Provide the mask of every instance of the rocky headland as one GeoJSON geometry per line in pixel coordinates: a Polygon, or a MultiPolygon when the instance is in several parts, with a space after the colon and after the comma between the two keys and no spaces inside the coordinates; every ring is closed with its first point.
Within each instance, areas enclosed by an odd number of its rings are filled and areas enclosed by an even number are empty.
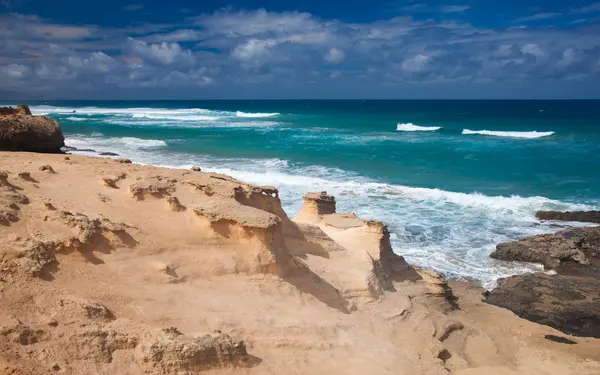
{"type": "MultiPolygon", "coordinates": [[[[293,219],[283,211],[276,187],[251,185],[224,175],[202,172],[199,166],[190,171],[138,165],[129,160],[21,152],[0,152],[0,365],[0,374],[352,374],[461,375],[600,374],[600,339],[572,337],[553,328],[524,320],[507,310],[484,302],[477,285],[449,281],[435,272],[410,265],[391,245],[386,224],[337,211],[335,198],[324,192],[306,194],[301,211],[293,219]]],[[[572,245],[587,258],[573,255],[579,265],[597,258],[583,245],[572,245]]],[[[560,270],[565,259],[537,256],[560,270]]]]}

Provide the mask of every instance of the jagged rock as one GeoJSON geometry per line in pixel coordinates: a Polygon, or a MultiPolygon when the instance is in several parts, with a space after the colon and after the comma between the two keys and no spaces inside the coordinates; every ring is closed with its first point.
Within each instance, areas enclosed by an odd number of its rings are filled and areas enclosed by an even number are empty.
{"type": "Polygon", "coordinates": [[[329,195],[325,192],[315,193],[317,192],[309,192],[304,197],[304,202],[300,210],[295,219],[299,221],[305,221],[309,222],[321,219],[323,215],[330,215],[336,213],[336,204],[335,197],[329,195]]]}
{"type": "Polygon", "coordinates": [[[47,171],[47,172],[52,174],[56,173],[52,167],[53,166],[48,165],[44,165],[39,168],[40,171],[47,171]]]}
{"type": "Polygon", "coordinates": [[[24,115],[31,116],[32,114],[29,107],[27,105],[21,104],[23,105],[18,105],[15,107],[0,107],[0,116],[13,115],[24,115]]]}
{"type": "Polygon", "coordinates": [[[116,319],[113,313],[102,303],[95,301],[90,301],[84,298],[68,297],[60,300],[59,303],[62,308],[73,309],[76,315],[81,315],[89,319],[101,322],[109,322],[116,319]]]}
{"type": "Polygon", "coordinates": [[[539,211],[536,213],[536,217],[541,220],[573,221],[580,222],[600,223],[600,211],[578,211],[572,212],[550,211],[539,211]]]}
{"type": "Polygon", "coordinates": [[[140,342],[136,349],[136,359],[150,374],[195,374],[200,371],[216,368],[220,368],[244,366],[249,360],[244,341],[235,341],[227,335],[219,333],[197,337],[188,337],[171,330],[158,337],[150,337],[140,342]]]}
{"type": "Polygon", "coordinates": [[[197,166],[195,166],[191,168],[191,170],[197,172],[201,172],[201,168],[197,166]]]}
{"type": "Polygon", "coordinates": [[[499,244],[494,252],[490,256],[496,259],[537,263],[541,263],[548,269],[557,269],[566,263],[575,263],[581,265],[587,266],[591,264],[591,258],[600,258],[600,227],[589,227],[587,228],[576,228],[565,230],[552,234],[540,235],[527,238],[512,242],[499,244]]]}
{"type": "Polygon", "coordinates": [[[162,198],[169,195],[175,191],[175,187],[173,183],[169,181],[161,181],[157,179],[151,179],[143,181],[131,185],[129,189],[134,198],[139,200],[143,200],[149,196],[157,198],[162,198]]]}
{"type": "Polygon", "coordinates": [[[132,164],[132,161],[129,159],[123,158],[119,158],[121,159],[114,159],[116,162],[124,164],[132,164]]]}
{"type": "Polygon", "coordinates": [[[15,109],[9,110],[5,108],[0,112],[0,150],[5,151],[24,151],[54,153],[60,153],[61,149],[64,145],[64,137],[56,121],[48,117],[40,116],[32,116],[28,106],[19,106],[15,109]]]}
{"type": "Polygon", "coordinates": [[[9,251],[3,262],[9,268],[26,275],[38,277],[43,277],[52,265],[57,263],[55,255],[55,250],[59,247],[58,243],[52,241],[46,242],[42,242],[30,240],[18,241],[7,244],[9,251]]]}
{"type": "Polygon", "coordinates": [[[500,280],[497,287],[486,297],[486,302],[512,311],[519,316],[528,320],[553,327],[567,334],[600,338],[600,279],[596,278],[559,275],[552,276],[538,273],[514,276],[500,280]]]}
{"type": "Polygon", "coordinates": [[[182,205],[176,197],[172,196],[166,198],[166,202],[169,209],[176,212],[180,212],[186,210],[186,207],[182,205]]]}
{"type": "Polygon", "coordinates": [[[307,193],[304,197],[304,205],[312,205],[316,206],[317,213],[320,215],[323,215],[336,213],[336,204],[335,197],[328,195],[326,191],[318,193],[307,193]]]}
{"type": "Polygon", "coordinates": [[[8,226],[8,225],[19,220],[19,205],[29,204],[29,198],[26,196],[17,192],[15,187],[8,180],[8,173],[4,171],[0,171],[0,224],[8,226]]]}

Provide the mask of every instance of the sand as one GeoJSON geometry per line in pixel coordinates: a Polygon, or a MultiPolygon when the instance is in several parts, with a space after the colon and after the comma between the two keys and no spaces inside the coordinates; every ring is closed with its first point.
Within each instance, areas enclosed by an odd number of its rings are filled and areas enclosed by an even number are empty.
{"type": "Polygon", "coordinates": [[[463,375],[600,374],[600,340],[567,336],[553,329],[521,319],[509,311],[483,303],[479,286],[447,281],[434,272],[413,267],[392,252],[386,226],[379,222],[363,220],[353,215],[334,213],[329,200],[320,206],[317,194],[308,198],[298,217],[291,220],[283,211],[275,188],[251,186],[224,175],[137,165],[106,158],[2,152],[0,160],[0,210],[0,374],[352,374],[463,375]],[[545,335],[565,337],[578,342],[572,345],[546,340],[545,335]]]}

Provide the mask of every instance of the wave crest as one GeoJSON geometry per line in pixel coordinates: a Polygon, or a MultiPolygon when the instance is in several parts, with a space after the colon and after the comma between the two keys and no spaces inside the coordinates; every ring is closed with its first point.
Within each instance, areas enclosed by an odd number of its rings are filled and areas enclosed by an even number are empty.
{"type": "Polygon", "coordinates": [[[398,123],[397,126],[397,131],[404,131],[408,132],[421,131],[436,131],[442,128],[443,127],[429,126],[431,127],[425,126],[419,126],[412,123],[398,123]]]}
{"type": "Polygon", "coordinates": [[[274,117],[280,115],[279,113],[247,113],[239,111],[236,112],[236,117],[251,118],[253,118],[274,117]]]}
{"type": "Polygon", "coordinates": [[[482,135],[503,137],[522,138],[531,139],[545,137],[555,134],[555,132],[549,131],[550,132],[527,131],[523,132],[515,131],[500,131],[478,130],[474,130],[464,129],[461,134],[468,135],[482,135]]]}

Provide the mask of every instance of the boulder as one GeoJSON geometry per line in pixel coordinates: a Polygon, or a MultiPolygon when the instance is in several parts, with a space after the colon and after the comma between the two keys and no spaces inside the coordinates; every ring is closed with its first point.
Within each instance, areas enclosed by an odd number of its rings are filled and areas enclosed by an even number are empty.
{"type": "Polygon", "coordinates": [[[581,222],[600,223],[600,211],[578,211],[572,212],[550,211],[539,211],[536,213],[536,217],[541,220],[571,221],[581,222]]]}
{"type": "Polygon", "coordinates": [[[582,266],[590,266],[593,259],[600,259],[600,227],[589,227],[587,228],[576,228],[560,231],[553,234],[539,235],[511,242],[499,244],[494,252],[490,256],[495,259],[526,262],[543,264],[546,269],[558,269],[562,266],[573,266],[573,263],[582,266]]]}
{"type": "Polygon", "coordinates": [[[567,229],[553,234],[540,235],[498,245],[496,251],[490,255],[497,259],[542,263],[546,269],[556,270],[557,275],[549,275],[541,273],[519,275],[499,280],[498,286],[486,298],[486,302],[508,309],[523,318],[555,328],[567,334],[600,338],[600,263],[600,227],[567,229]]]}
{"type": "Polygon", "coordinates": [[[0,151],[24,151],[50,153],[60,153],[61,149],[64,145],[64,137],[56,121],[48,117],[40,116],[32,116],[28,106],[19,106],[15,108],[2,108],[0,111],[0,151]]]}
{"type": "Polygon", "coordinates": [[[486,302],[512,311],[522,318],[541,324],[547,325],[571,335],[600,338],[600,279],[596,278],[559,275],[554,276],[539,273],[514,276],[500,280],[497,288],[492,291],[486,298],[486,302]]]}

